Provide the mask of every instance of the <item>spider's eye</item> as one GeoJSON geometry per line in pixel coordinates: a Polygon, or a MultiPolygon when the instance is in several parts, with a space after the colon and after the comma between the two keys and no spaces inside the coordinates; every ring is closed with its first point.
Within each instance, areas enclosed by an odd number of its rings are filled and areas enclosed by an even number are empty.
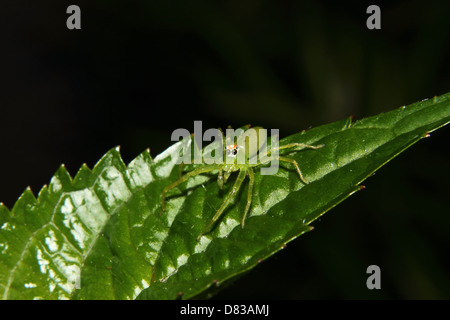
{"type": "Polygon", "coordinates": [[[238,151],[236,150],[238,149],[233,149],[232,152],[233,155],[236,155],[238,151]]]}
{"type": "Polygon", "coordinates": [[[230,151],[232,151],[230,149],[226,149],[226,154],[229,155],[230,155],[230,151]]]}

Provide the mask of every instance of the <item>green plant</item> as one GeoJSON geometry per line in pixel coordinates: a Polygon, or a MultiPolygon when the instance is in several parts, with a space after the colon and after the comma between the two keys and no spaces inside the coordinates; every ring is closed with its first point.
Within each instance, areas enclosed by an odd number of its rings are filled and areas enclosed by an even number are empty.
{"type": "Polygon", "coordinates": [[[304,131],[281,140],[280,144],[299,143],[328,146],[311,152],[294,152],[290,156],[301,165],[302,171],[312,182],[306,185],[300,181],[296,172],[288,168],[280,169],[277,174],[268,176],[255,174],[253,202],[244,229],[239,226],[247,200],[245,196],[248,186],[244,186],[212,231],[200,239],[196,239],[222,202],[224,193],[229,192],[230,184],[224,185],[222,194],[215,180],[207,175],[198,175],[178,187],[179,194],[171,200],[171,205],[161,216],[161,195],[164,188],[178,178],[179,170],[174,157],[183,146],[181,142],[175,144],[152,160],[147,149],[127,166],[121,160],[118,148],[110,150],[92,169],[82,166],[73,180],[63,165],[56,173],[48,186],[44,186],[36,199],[29,188],[24,192],[10,211],[4,206],[0,205],[0,295],[5,299],[135,299],[167,299],[196,297],[253,267],[282,248],[285,244],[312,229],[311,223],[340,202],[362,188],[361,182],[394,157],[416,142],[450,121],[450,93],[352,123],[351,118],[304,131]]]}

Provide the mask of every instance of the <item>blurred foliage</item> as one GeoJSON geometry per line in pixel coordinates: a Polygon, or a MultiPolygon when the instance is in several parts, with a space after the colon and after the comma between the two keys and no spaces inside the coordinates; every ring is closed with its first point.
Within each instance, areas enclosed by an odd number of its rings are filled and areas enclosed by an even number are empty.
{"type": "MultiPolygon", "coordinates": [[[[85,160],[92,165],[110,148],[120,143],[124,158],[127,162],[149,146],[154,156],[172,144],[169,133],[180,127],[192,130],[194,120],[203,120],[204,128],[232,126],[237,127],[245,123],[280,129],[282,137],[312,126],[354,116],[358,119],[447,92],[450,87],[450,3],[446,1],[377,2],[382,12],[382,30],[367,30],[366,25],[368,1],[329,2],[321,1],[152,1],[76,1],[82,11],[82,30],[73,32],[65,28],[65,11],[70,1],[45,1],[5,2],[0,11],[2,46],[2,73],[4,80],[0,101],[2,155],[0,162],[0,200],[10,207],[29,183],[33,190],[40,190],[63,161],[73,174],[85,160]]],[[[217,298],[450,298],[449,260],[448,206],[449,180],[448,128],[444,128],[416,146],[416,152],[406,152],[366,182],[369,192],[363,192],[345,202],[317,224],[318,228],[229,287],[217,298]],[[369,264],[378,264],[382,271],[382,291],[370,291],[365,288],[366,269],[369,264]],[[286,282],[299,284],[293,291],[285,287],[286,282]]]]}

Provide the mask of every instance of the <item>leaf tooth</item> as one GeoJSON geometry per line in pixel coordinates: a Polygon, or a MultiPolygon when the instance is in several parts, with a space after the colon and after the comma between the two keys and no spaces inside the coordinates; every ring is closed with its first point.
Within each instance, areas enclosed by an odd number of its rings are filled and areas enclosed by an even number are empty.
{"type": "Polygon", "coordinates": [[[9,217],[10,213],[9,209],[5,206],[3,202],[0,202],[0,227],[4,221],[9,217]]]}
{"type": "Polygon", "coordinates": [[[46,183],[40,190],[38,193],[37,200],[37,202],[40,202],[42,198],[47,196],[48,192],[48,187],[46,183]]]}
{"type": "Polygon", "coordinates": [[[141,187],[149,182],[153,179],[153,175],[151,169],[152,164],[152,160],[148,149],[143,152],[137,157],[128,164],[126,171],[126,175],[127,183],[133,191],[137,187],[141,187]]]}
{"type": "Polygon", "coordinates": [[[59,179],[61,183],[63,188],[65,187],[69,189],[72,184],[72,178],[65,165],[66,164],[61,164],[54,176],[55,176],[59,179]]]}
{"type": "Polygon", "coordinates": [[[148,166],[151,166],[152,162],[152,158],[150,154],[150,149],[148,148],[145,150],[134,159],[127,165],[127,170],[134,167],[138,161],[140,164],[143,160],[148,166]]]}
{"type": "Polygon", "coordinates": [[[36,202],[37,199],[32,191],[30,186],[27,186],[24,191],[21,197],[27,198],[27,200],[36,202]]]}
{"type": "Polygon", "coordinates": [[[150,148],[146,148],[148,149],[144,150],[143,154],[142,152],[144,158],[149,160],[149,165],[153,160],[151,156],[151,152],[150,148]]]}
{"type": "Polygon", "coordinates": [[[48,222],[51,216],[52,209],[56,202],[59,197],[59,195],[54,194],[50,188],[45,184],[41,189],[38,194],[37,201],[37,205],[36,214],[33,220],[36,226],[42,225],[48,222]]]}
{"type": "Polygon", "coordinates": [[[25,223],[26,215],[29,212],[34,211],[35,208],[37,204],[37,200],[30,188],[29,185],[18,199],[14,205],[11,211],[12,216],[19,221],[25,223]]]}
{"type": "Polygon", "coordinates": [[[366,189],[366,187],[362,185],[356,185],[352,187],[350,192],[349,192],[347,197],[349,197],[357,192],[361,191],[366,189]]]}
{"type": "Polygon", "coordinates": [[[125,170],[126,166],[122,159],[120,152],[120,147],[116,147],[111,149],[97,162],[92,170],[93,174],[97,177],[105,168],[109,166],[113,166],[119,169],[119,168],[125,170]]]}
{"type": "Polygon", "coordinates": [[[351,128],[353,125],[354,120],[355,116],[354,115],[350,115],[346,120],[346,124],[345,122],[343,129],[344,130],[351,128]]]}
{"type": "Polygon", "coordinates": [[[80,168],[73,179],[72,185],[76,188],[82,188],[88,186],[92,184],[95,178],[93,176],[91,169],[84,163],[80,168]]]}

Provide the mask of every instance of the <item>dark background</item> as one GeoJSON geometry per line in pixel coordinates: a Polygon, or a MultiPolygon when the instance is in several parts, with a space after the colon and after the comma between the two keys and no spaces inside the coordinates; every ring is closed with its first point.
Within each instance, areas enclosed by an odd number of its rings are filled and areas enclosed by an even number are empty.
{"type": "MultiPolygon", "coordinates": [[[[0,198],[10,209],[28,184],[36,194],[63,162],[73,176],[84,162],[91,168],[109,148],[119,145],[126,164],[149,146],[154,157],[171,145],[170,134],[176,127],[193,130],[193,120],[202,120],[204,128],[238,126],[249,123],[279,130],[283,137],[310,127],[354,116],[355,120],[450,91],[450,1],[398,1],[394,2],[336,1],[163,1],[36,1],[4,0],[0,6],[0,198]],[[72,3],[81,7],[82,30],[68,30],[66,9],[72,3]],[[372,3],[381,7],[382,30],[368,30],[366,9],[372,3]]],[[[365,182],[367,189],[353,196],[314,223],[315,230],[290,243],[285,249],[227,287],[216,298],[324,299],[450,299],[450,240],[448,147],[449,127],[439,130],[398,157],[365,182]],[[366,287],[366,269],[371,263],[381,267],[383,289],[370,291],[366,287]]]]}

